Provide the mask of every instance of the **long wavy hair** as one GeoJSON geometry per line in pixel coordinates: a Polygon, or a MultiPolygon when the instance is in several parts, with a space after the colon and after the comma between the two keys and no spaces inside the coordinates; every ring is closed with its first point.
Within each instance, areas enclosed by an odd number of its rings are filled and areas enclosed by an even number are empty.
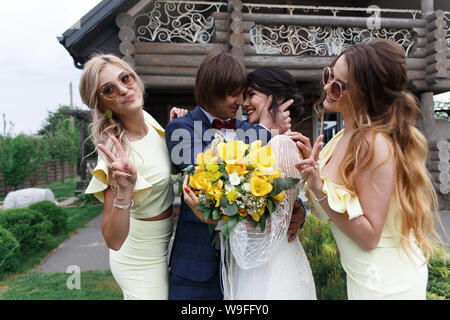
{"type": "MultiPolygon", "coordinates": [[[[431,252],[431,240],[429,236],[433,233],[438,237],[434,229],[433,211],[438,209],[437,198],[430,175],[426,167],[428,147],[426,138],[415,126],[420,110],[418,100],[406,90],[408,82],[405,52],[401,46],[392,41],[375,38],[347,48],[331,63],[332,67],[342,55],[348,66],[348,93],[345,97],[353,120],[354,132],[351,137],[344,158],[339,167],[339,173],[345,187],[355,194],[355,178],[372,162],[374,153],[373,147],[376,134],[383,134],[391,143],[391,154],[393,158],[396,177],[394,181],[394,191],[396,200],[401,210],[401,248],[410,247],[409,240],[412,232],[419,246],[424,252],[428,262],[431,252]]],[[[324,93],[316,106],[322,103],[325,96],[324,93]]]]}
{"type": "MultiPolygon", "coordinates": [[[[97,54],[85,63],[80,80],[79,89],[82,102],[88,106],[91,112],[93,121],[89,126],[90,137],[96,146],[97,142],[105,145],[108,150],[117,155],[116,149],[109,136],[115,136],[121,144],[125,152],[129,151],[130,142],[126,135],[121,119],[113,114],[112,121],[106,116],[105,111],[101,104],[98,93],[99,79],[99,75],[108,64],[114,64],[128,72],[134,74],[137,83],[142,93],[144,93],[144,84],[130,65],[121,59],[111,54],[97,54]]],[[[109,166],[110,160],[100,152],[98,153],[109,166]]]]}

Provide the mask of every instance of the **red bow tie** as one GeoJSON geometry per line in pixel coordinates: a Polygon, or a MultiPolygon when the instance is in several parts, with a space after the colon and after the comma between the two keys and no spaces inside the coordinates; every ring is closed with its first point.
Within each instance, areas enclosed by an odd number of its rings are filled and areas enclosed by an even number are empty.
{"type": "Polygon", "coordinates": [[[220,129],[224,128],[229,129],[235,129],[236,121],[236,119],[232,119],[225,121],[225,122],[219,119],[215,119],[212,124],[213,127],[220,130],[220,129]]]}

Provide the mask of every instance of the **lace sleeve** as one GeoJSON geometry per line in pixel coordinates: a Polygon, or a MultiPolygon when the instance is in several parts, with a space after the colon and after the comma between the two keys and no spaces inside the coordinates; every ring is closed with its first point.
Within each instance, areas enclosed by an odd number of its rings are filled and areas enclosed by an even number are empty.
{"type": "MultiPolygon", "coordinates": [[[[287,232],[292,213],[293,205],[298,196],[302,181],[295,187],[286,191],[286,195],[284,199],[277,207],[276,211],[267,219],[266,228],[263,233],[258,225],[255,229],[252,222],[246,221],[242,221],[236,225],[229,237],[229,244],[233,255],[237,264],[243,269],[248,269],[256,267],[266,263],[277,249],[282,240],[287,241],[287,232]]],[[[288,136],[279,135],[270,140],[269,144],[276,158],[277,164],[281,171],[282,177],[292,177],[302,179],[299,173],[294,164],[300,160],[297,148],[292,140],[288,136]]]]}

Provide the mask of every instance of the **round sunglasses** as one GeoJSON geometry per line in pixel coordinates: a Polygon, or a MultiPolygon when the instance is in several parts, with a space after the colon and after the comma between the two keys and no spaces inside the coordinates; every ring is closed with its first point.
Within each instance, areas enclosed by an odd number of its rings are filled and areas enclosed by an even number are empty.
{"type": "Polygon", "coordinates": [[[335,80],[333,70],[329,67],[325,67],[323,70],[322,79],[324,87],[326,85],[331,81],[330,86],[330,95],[334,100],[338,100],[339,99],[343,96],[343,92],[346,88],[345,84],[341,83],[339,80],[335,80]]]}
{"type": "MultiPolygon", "coordinates": [[[[120,95],[120,90],[116,84],[114,83],[109,82],[107,83],[101,87],[99,95],[107,100],[113,100],[118,96],[120,95]]],[[[130,72],[124,72],[119,75],[118,79],[122,86],[126,87],[127,89],[132,88],[136,81],[134,74],[130,72]]]]}

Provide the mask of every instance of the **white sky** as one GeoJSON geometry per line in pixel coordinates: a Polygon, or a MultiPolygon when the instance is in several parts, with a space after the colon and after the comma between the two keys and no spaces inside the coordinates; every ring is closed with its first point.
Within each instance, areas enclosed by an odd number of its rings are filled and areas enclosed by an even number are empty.
{"type": "MultiPolygon", "coordinates": [[[[78,84],[81,71],[74,67],[72,58],[56,38],[73,25],[85,14],[101,1],[99,0],[26,0],[22,1],[6,0],[0,0],[0,63],[1,67],[0,86],[0,133],[3,133],[3,121],[2,114],[5,113],[7,122],[13,122],[14,126],[13,134],[23,133],[34,134],[40,129],[49,111],[55,111],[59,105],[70,105],[69,82],[73,83],[73,100],[74,106],[82,106],[78,91],[78,84]]],[[[439,96],[439,100],[450,101],[450,92],[439,96]]],[[[82,108],[87,110],[86,106],[82,108]]]]}
{"type": "Polygon", "coordinates": [[[75,106],[82,106],[78,91],[78,84],[81,70],[75,68],[71,56],[59,42],[56,37],[60,35],[75,24],[79,19],[101,1],[97,0],[26,0],[22,1],[6,0],[0,0],[0,64],[1,68],[0,85],[0,133],[3,133],[3,112],[6,116],[6,120],[14,123],[14,135],[23,132],[29,134],[36,133],[41,127],[49,111],[56,111],[59,105],[70,105],[69,83],[73,82],[73,102],[75,106]]]}

